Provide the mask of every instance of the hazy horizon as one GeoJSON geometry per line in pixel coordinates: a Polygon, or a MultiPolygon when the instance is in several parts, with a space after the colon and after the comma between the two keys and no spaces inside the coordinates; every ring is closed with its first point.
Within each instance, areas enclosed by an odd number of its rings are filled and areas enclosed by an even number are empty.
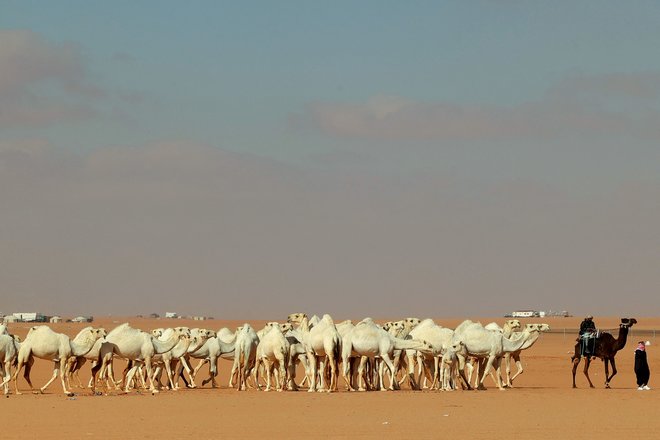
{"type": "Polygon", "coordinates": [[[572,3],[483,2],[292,2],[240,4],[206,1],[121,4],[80,2],[0,2],[0,312],[39,311],[44,313],[124,316],[168,311],[227,319],[255,319],[300,311],[337,316],[495,316],[519,309],[566,310],[573,314],[660,316],[660,59],[654,57],[660,37],[660,4],[642,1],[631,5],[612,1],[572,3]]]}

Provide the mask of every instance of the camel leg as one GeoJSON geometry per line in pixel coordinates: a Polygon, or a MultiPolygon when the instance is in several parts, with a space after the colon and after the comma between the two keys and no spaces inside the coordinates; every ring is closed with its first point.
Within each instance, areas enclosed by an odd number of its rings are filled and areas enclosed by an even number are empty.
{"type": "MultiPolygon", "coordinates": [[[[392,361],[390,358],[388,353],[384,353],[381,355],[382,361],[386,364],[389,369],[390,373],[390,383],[389,390],[394,390],[394,384],[396,380],[396,371],[392,361]]],[[[380,388],[382,390],[387,390],[384,386],[383,378],[381,374],[380,381],[381,381],[380,388]]]]}
{"type": "Polygon", "coordinates": [[[252,372],[253,378],[254,381],[258,390],[261,390],[261,387],[259,383],[259,370],[261,366],[261,360],[256,358],[255,362],[255,366],[252,372]]]}
{"type": "Polygon", "coordinates": [[[206,359],[202,359],[194,369],[193,374],[191,380],[193,380],[196,376],[199,371],[206,362],[210,362],[210,359],[208,358],[204,358],[206,359]]]}
{"type": "Polygon", "coordinates": [[[401,356],[401,351],[397,352],[394,352],[394,357],[393,355],[392,363],[394,366],[394,372],[395,370],[393,386],[395,390],[400,390],[399,382],[398,378],[399,368],[401,356]]]}
{"type": "Polygon", "coordinates": [[[351,360],[349,354],[342,353],[342,376],[344,380],[346,385],[346,389],[349,391],[355,391],[351,383],[352,372],[351,369],[351,360]]]}
{"type": "Polygon", "coordinates": [[[17,368],[13,376],[14,383],[15,389],[15,394],[19,395],[23,394],[18,390],[17,380],[18,376],[23,368],[25,366],[24,365],[23,361],[19,359],[17,368]]]}
{"type": "Polygon", "coordinates": [[[572,378],[573,382],[572,386],[573,388],[577,388],[576,384],[576,380],[575,380],[577,368],[580,362],[581,358],[579,355],[575,355],[572,359],[573,366],[572,369],[572,378]]]}
{"type": "Polygon", "coordinates": [[[5,396],[9,392],[7,384],[7,378],[6,374],[9,370],[9,365],[5,366],[5,363],[0,363],[0,376],[2,377],[3,381],[0,385],[1,386],[3,387],[5,396]]]}
{"type": "Polygon", "coordinates": [[[459,375],[463,380],[465,387],[467,387],[467,390],[471,390],[473,389],[470,384],[469,377],[466,377],[465,371],[466,363],[464,358],[459,356],[458,360],[459,364],[458,371],[459,375]]]}
{"type": "Polygon", "coordinates": [[[10,371],[11,365],[11,361],[6,361],[4,364],[0,363],[0,372],[3,378],[3,381],[1,385],[4,389],[4,393],[6,396],[9,392],[9,387],[8,382],[10,381],[11,377],[10,371]]]}
{"type": "Polygon", "coordinates": [[[590,379],[588,372],[591,360],[590,356],[585,356],[584,374],[589,382],[590,388],[594,388],[594,386],[590,379]]]}
{"type": "MultiPolygon", "coordinates": [[[[494,358],[489,357],[486,361],[480,360],[479,363],[479,373],[477,376],[479,380],[480,389],[486,389],[483,383],[485,381],[485,377],[490,373],[492,373],[492,366],[491,362],[494,362],[494,358]]],[[[497,383],[497,379],[493,377],[494,382],[497,383]]]]}
{"type": "MultiPolygon", "coordinates": [[[[439,355],[435,356],[433,356],[433,370],[432,385],[432,389],[437,391],[441,389],[440,374],[440,370],[441,366],[440,362],[441,360],[439,355]]],[[[430,366],[430,361],[429,364],[430,366]]]]}
{"type": "Polygon", "coordinates": [[[321,392],[325,391],[325,375],[326,361],[327,357],[325,356],[321,356],[318,361],[319,363],[318,371],[319,373],[319,383],[317,387],[317,392],[321,392]]]}
{"type": "Polygon", "coordinates": [[[365,384],[366,380],[364,376],[363,376],[365,368],[367,361],[367,357],[363,355],[360,359],[360,362],[358,368],[358,391],[361,392],[366,391],[365,384]]]}
{"type": "Polygon", "coordinates": [[[338,360],[335,357],[334,353],[331,351],[327,356],[327,361],[329,364],[331,377],[330,375],[330,383],[327,392],[337,391],[337,384],[338,374],[337,370],[338,366],[337,364],[338,360]]]}
{"type": "Polygon", "coordinates": [[[317,360],[315,354],[308,350],[307,356],[310,366],[310,386],[307,392],[313,392],[316,390],[317,372],[318,367],[317,366],[317,360]]]}
{"type": "MultiPolygon", "coordinates": [[[[512,356],[518,369],[516,373],[511,377],[510,378],[509,383],[510,381],[509,386],[512,387],[512,383],[515,379],[518,376],[523,373],[523,366],[519,355],[514,355],[512,356]]],[[[509,376],[509,368],[507,371],[507,376],[509,376]]]]}
{"type": "Polygon", "coordinates": [[[73,372],[78,383],[78,387],[82,389],[86,388],[83,384],[79,374],[82,368],[86,363],[87,359],[83,357],[79,357],[77,358],[76,359],[75,365],[75,369],[73,372]]]}
{"type": "MultiPolygon", "coordinates": [[[[63,358],[59,360],[59,373],[63,389],[64,394],[68,396],[72,396],[73,394],[72,392],[68,390],[66,384],[65,380],[66,372],[67,359],[63,358]]],[[[45,391],[45,387],[41,389],[45,391]]]]}
{"type": "MultiPolygon", "coordinates": [[[[102,367],[106,365],[104,360],[102,361],[92,365],[91,372],[91,376],[89,384],[89,388],[91,389],[93,395],[95,393],[96,381],[96,376],[100,369],[102,371],[102,367]]],[[[106,382],[106,386],[107,388],[107,384],[106,382]]]]}
{"type": "Polygon", "coordinates": [[[131,390],[129,390],[130,385],[133,380],[134,376],[138,370],[138,366],[134,364],[128,371],[125,376],[125,387],[124,392],[127,393],[131,390]]]}
{"type": "Polygon", "coordinates": [[[171,361],[164,361],[165,370],[171,390],[175,390],[176,388],[174,383],[174,379],[172,370],[171,365],[171,361]]]}
{"type": "Polygon", "coordinates": [[[411,389],[415,390],[419,389],[417,382],[415,378],[414,369],[415,364],[414,359],[414,354],[412,353],[408,353],[406,354],[408,361],[408,367],[407,365],[408,371],[408,379],[411,389]]]}
{"type": "Polygon", "coordinates": [[[266,386],[265,390],[266,392],[270,391],[271,385],[272,366],[272,362],[267,358],[263,359],[265,373],[266,377],[266,386]]]}
{"type": "Polygon", "coordinates": [[[423,389],[424,369],[422,355],[418,352],[415,358],[417,369],[417,375],[416,382],[417,390],[421,390],[423,389]]]}
{"type": "Polygon", "coordinates": [[[298,391],[298,387],[296,382],[295,381],[296,360],[295,360],[293,356],[291,356],[289,360],[288,369],[288,380],[287,382],[288,390],[293,391],[298,391]]]}
{"type": "MultiPolygon", "coordinates": [[[[511,387],[512,385],[511,368],[511,362],[512,356],[514,360],[515,360],[517,356],[512,354],[513,353],[506,353],[504,357],[504,364],[506,376],[506,382],[505,386],[507,387],[511,387]]],[[[517,360],[515,364],[518,364],[517,360]]],[[[516,375],[519,374],[518,372],[516,375]]]]}
{"type": "Polygon", "coordinates": [[[277,387],[277,391],[280,392],[284,391],[286,387],[287,376],[286,373],[286,360],[284,356],[277,359],[279,373],[277,387]]]}
{"type": "Polygon", "coordinates": [[[185,386],[191,388],[196,388],[196,384],[194,383],[194,379],[192,374],[192,370],[187,356],[185,356],[180,359],[181,361],[177,367],[176,376],[180,377],[184,380],[185,386]],[[182,373],[185,368],[186,373],[187,372],[190,382],[188,383],[182,373]]]}
{"type": "MultiPolygon", "coordinates": [[[[40,393],[44,394],[43,393],[51,383],[55,380],[59,373],[59,361],[54,361],[53,373],[50,379],[45,385],[40,388],[40,393]]],[[[66,390],[65,393],[66,395],[66,390]]]]}
{"type": "MultiPolygon", "coordinates": [[[[118,381],[115,379],[114,368],[114,360],[112,359],[111,358],[105,368],[105,372],[104,372],[106,380],[106,386],[108,386],[108,380],[112,383],[116,391],[121,389],[122,381],[118,381]]],[[[123,381],[123,376],[122,379],[123,381]]]]}
{"type": "Polygon", "coordinates": [[[239,391],[241,386],[240,379],[241,376],[240,371],[240,354],[236,352],[233,360],[228,385],[229,388],[234,388],[234,376],[238,373],[237,384],[237,388],[239,391]]]}
{"type": "Polygon", "coordinates": [[[473,364],[469,361],[467,362],[466,363],[465,368],[468,370],[467,375],[467,379],[468,385],[470,382],[474,371],[474,367],[473,364]]]}
{"type": "Polygon", "coordinates": [[[378,389],[383,390],[384,390],[384,380],[383,376],[384,376],[385,363],[381,361],[381,362],[378,363],[378,389]]]}
{"type": "Polygon", "coordinates": [[[606,388],[610,388],[609,384],[611,380],[617,373],[617,371],[614,357],[608,359],[611,364],[612,366],[612,374],[608,377],[607,364],[608,358],[605,358],[606,378],[606,388]]]}
{"type": "MultiPolygon", "coordinates": [[[[211,387],[214,388],[216,387],[215,378],[216,373],[217,375],[217,359],[213,359],[214,357],[213,355],[209,360],[209,376],[208,378],[203,380],[202,382],[202,386],[204,386],[208,383],[211,382],[211,387]]],[[[198,367],[199,367],[204,364],[203,363],[202,361],[198,367]]]]}

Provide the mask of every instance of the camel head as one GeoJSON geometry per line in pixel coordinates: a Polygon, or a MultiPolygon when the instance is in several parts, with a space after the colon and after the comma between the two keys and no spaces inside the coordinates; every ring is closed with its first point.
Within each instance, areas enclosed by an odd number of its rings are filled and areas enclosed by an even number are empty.
{"type": "Polygon", "coordinates": [[[208,339],[213,338],[217,336],[217,334],[215,331],[208,329],[199,329],[199,333],[200,335],[205,337],[208,339]]]}
{"type": "Polygon", "coordinates": [[[301,323],[303,319],[307,317],[308,316],[304,313],[294,313],[287,316],[287,322],[292,323],[301,323]]]}
{"type": "Polygon", "coordinates": [[[389,324],[390,324],[388,328],[383,327],[385,330],[392,334],[397,334],[404,329],[404,322],[402,321],[398,321],[394,322],[390,322],[389,324]]]}
{"type": "Polygon", "coordinates": [[[193,353],[203,346],[208,338],[204,336],[191,336],[188,351],[189,352],[193,353]]]}
{"type": "Polygon", "coordinates": [[[456,354],[460,353],[464,355],[467,355],[467,349],[463,341],[455,341],[448,347],[447,351],[456,354]]]}
{"type": "Polygon", "coordinates": [[[544,332],[549,332],[551,329],[549,325],[545,323],[540,323],[542,324],[538,324],[539,328],[539,331],[544,332]]]}
{"type": "Polygon", "coordinates": [[[192,337],[198,337],[202,338],[207,339],[213,338],[217,336],[216,332],[212,330],[200,328],[194,328],[189,330],[192,337]]]}
{"type": "Polygon", "coordinates": [[[262,331],[265,334],[269,332],[274,328],[280,328],[280,324],[277,322],[268,322],[264,327],[262,331]]]}
{"type": "Polygon", "coordinates": [[[293,325],[294,324],[286,322],[288,323],[283,323],[279,324],[280,330],[281,330],[283,334],[285,334],[289,331],[293,330],[293,325]]]}
{"type": "Polygon", "coordinates": [[[408,317],[410,318],[405,318],[403,321],[404,326],[409,329],[413,329],[415,327],[420,323],[421,323],[421,319],[417,318],[412,318],[408,317]]]}
{"type": "Polygon", "coordinates": [[[426,354],[433,354],[433,355],[437,354],[436,350],[434,349],[433,345],[425,340],[421,340],[419,341],[423,346],[424,347],[418,349],[418,351],[419,351],[426,354]]]}
{"type": "Polygon", "coordinates": [[[637,320],[634,318],[623,318],[622,317],[620,326],[622,327],[629,328],[633,326],[633,325],[637,323],[637,320]]]}
{"type": "Polygon", "coordinates": [[[388,321],[383,324],[382,327],[384,330],[388,331],[394,323],[393,321],[388,321]]]}
{"type": "Polygon", "coordinates": [[[192,337],[191,336],[190,329],[187,327],[174,327],[173,330],[174,334],[178,336],[179,339],[188,338],[192,337]]]}
{"type": "Polygon", "coordinates": [[[151,335],[157,338],[161,337],[163,334],[165,330],[164,328],[159,328],[151,330],[151,335]]]}
{"type": "Polygon", "coordinates": [[[515,319],[511,319],[513,320],[508,320],[504,323],[507,325],[512,329],[517,329],[521,328],[521,324],[519,320],[515,319]]]}
{"type": "Polygon", "coordinates": [[[92,329],[94,333],[95,339],[99,339],[103,338],[107,336],[107,331],[103,328],[95,328],[93,329],[92,329]]]}

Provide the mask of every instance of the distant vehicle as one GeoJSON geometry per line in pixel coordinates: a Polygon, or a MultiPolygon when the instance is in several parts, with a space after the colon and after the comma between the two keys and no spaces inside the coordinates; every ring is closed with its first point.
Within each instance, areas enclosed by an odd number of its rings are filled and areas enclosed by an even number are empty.
{"type": "Polygon", "coordinates": [[[79,323],[86,322],[91,322],[93,321],[93,317],[92,317],[79,316],[72,319],[71,322],[79,323]]]}

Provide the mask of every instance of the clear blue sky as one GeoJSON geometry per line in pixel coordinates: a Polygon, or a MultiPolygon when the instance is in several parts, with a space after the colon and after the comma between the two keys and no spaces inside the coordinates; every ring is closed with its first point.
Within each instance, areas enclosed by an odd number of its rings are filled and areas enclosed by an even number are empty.
{"type": "MultiPolygon", "coordinates": [[[[264,315],[279,303],[278,315],[304,305],[341,314],[394,314],[403,291],[413,301],[401,314],[423,313],[437,301],[437,314],[469,314],[467,304],[438,305],[457,294],[485,299],[478,312],[499,314],[513,308],[560,308],[613,314],[647,304],[660,283],[657,272],[660,208],[660,56],[660,4],[650,1],[521,2],[516,0],[416,2],[372,1],[320,2],[0,1],[0,202],[13,211],[0,232],[0,258],[8,264],[1,293],[10,308],[26,307],[25,299],[58,296],[71,299],[88,291],[90,301],[74,311],[100,313],[103,294],[142,295],[144,309],[163,293],[168,306],[192,313],[216,307],[216,296],[263,299],[263,310],[253,310],[250,300],[236,303],[227,316],[264,315]],[[629,302],[593,306],[598,297],[624,293],[629,302]],[[175,298],[189,286],[201,305],[189,306],[175,298]],[[390,303],[372,312],[373,298],[382,295],[390,303]],[[88,278],[79,280],[74,262],[83,262],[88,278]],[[333,295],[358,303],[351,305],[323,299],[333,295]],[[82,225],[104,223],[103,234],[82,225]],[[70,253],[70,263],[55,256],[70,253]]],[[[127,307],[117,303],[111,313],[127,312],[127,307]]],[[[660,302],[654,299],[652,312],[660,314],[660,302]]]]}

